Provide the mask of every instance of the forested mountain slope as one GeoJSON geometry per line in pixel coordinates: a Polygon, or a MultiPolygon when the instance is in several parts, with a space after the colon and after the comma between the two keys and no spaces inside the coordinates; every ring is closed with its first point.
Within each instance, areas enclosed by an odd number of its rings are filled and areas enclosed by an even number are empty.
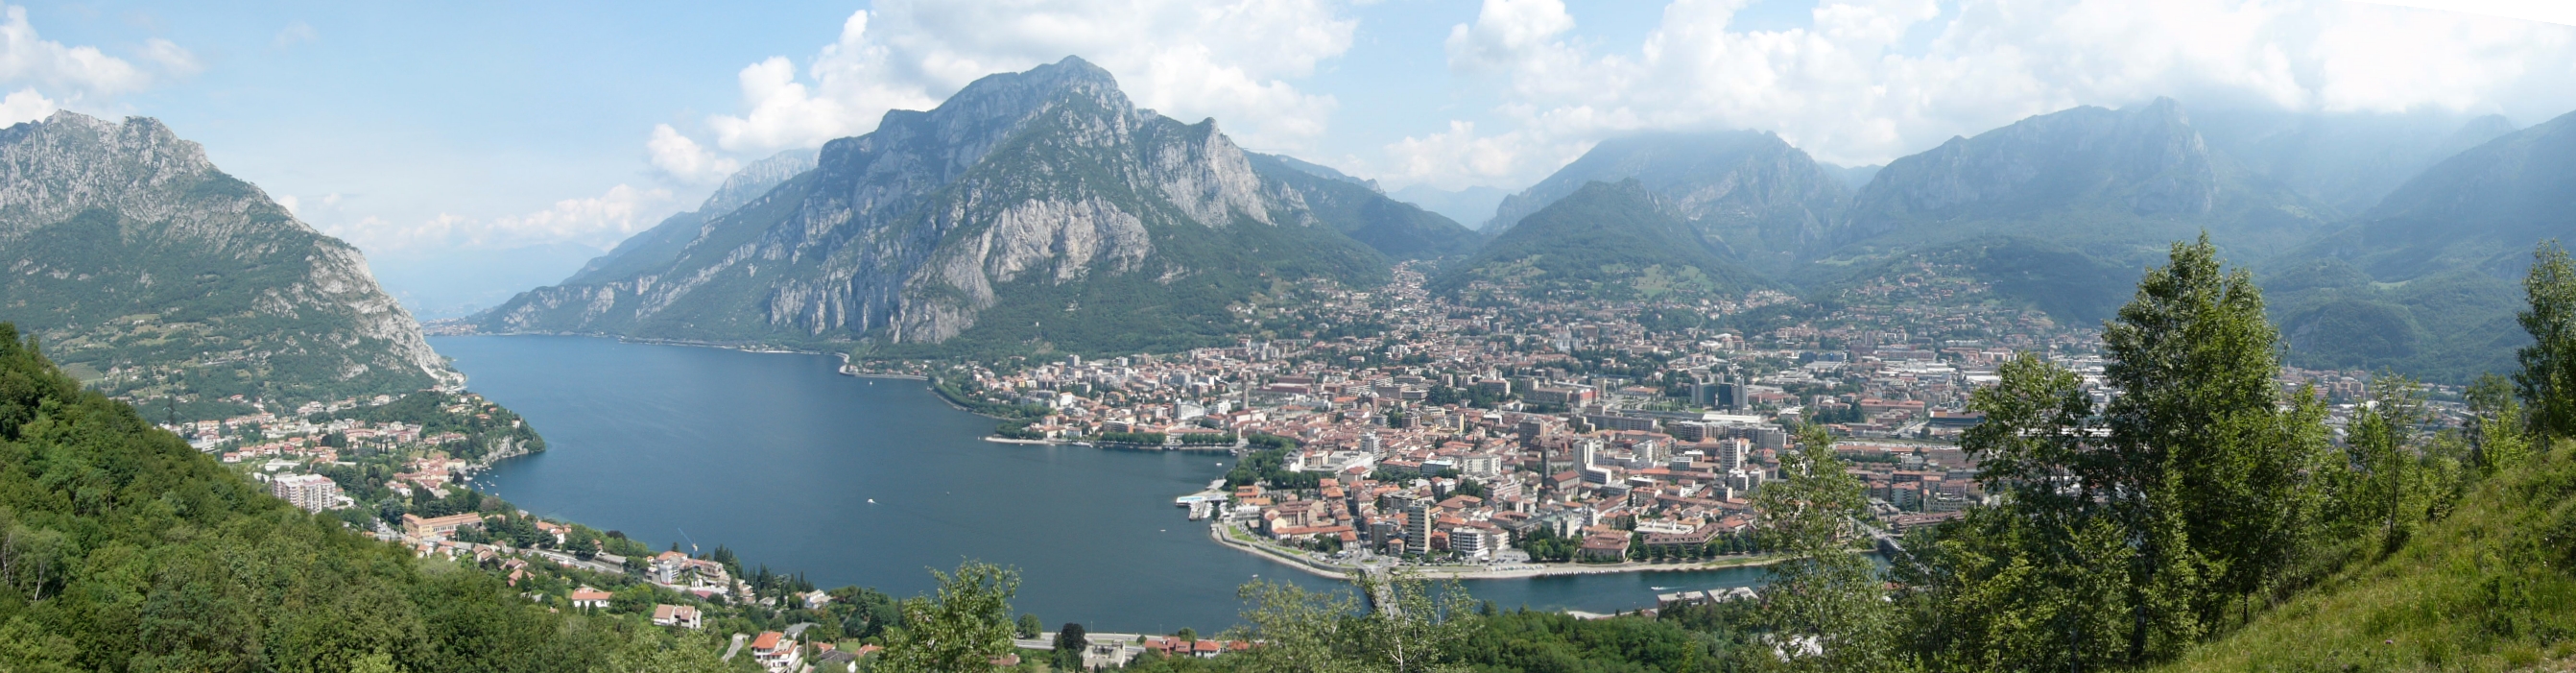
{"type": "Polygon", "coordinates": [[[1307,216],[1394,259],[1433,259],[1471,252],[1481,240],[1478,235],[1445,216],[1385,196],[1369,181],[1360,180],[1327,168],[1282,155],[1246,153],[1253,169],[1281,195],[1292,193],[1306,206],[1307,216]]]}
{"type": "Polygon", "coordinates": [[[1478,280],[1515,292],[1559,295],[1570,299],[1607,301],[1634,298],[1657,298],[1678,293],[1687,295],[1732,294],[1769,286],[1769,282],[1723,253],[1720,247],[1678,217],[1675,206],[1633,179],[1615,183],[1593,182],[1523,219],[1466,260],[1442,271],[1428,287],[1435,292],[1455,292],[1478,280]]]}
{"type": "Polygon", "coordinates": [[[2530,265],[2530,249],[2540,241],[2576,237],[2576,112],[2471,148],[2441,162],[2406,183],[2355,222],[2264,265],[2264,284],[2280,298],[2275,312],[2290,340],[2293,362],[2309,366],[2396,369],[2446,381],[2463,381],[2479,372],[2508,370],[2510,348],[2528,341],[2512,324],[2513,278],[2530,265]]]}
{"type": "Polygon", "coordinates": [[[277,499],[116,402],[61,374],[9,324],[0,322],[0,670],[21,673],[199,671],[584,671],[635,643],[655,646],[616,620],[594,621],[531,604],[492,574],[450,564],[416,561],[409,550],[345,529],[338,518],[312,516],[277,499]]]}
{"type": "Polygon", "coordinates": [[[463,379],[430,350],[413,318],[377,285],[356,248],[313,230],[254,186],[217,170],[200,148],[149,117],[112,122],[60,111],[49,118],[0,129],[0,269],[0,320],[17,321],[83,380],[130,399],[152,399],[192,417],[221,416],[242,407],[212,402],[235,395],[287,404],[460,385],[463,379]]]}
{"type": "Polygon", "coordinates": [[[1713,239],[1722,241],[1740,262],[1767,273],[1787,273],[1797,261],[1815,257],[1835,243],[1829,231],[1851,200],[1844,170],[1817,163],[1805,153],[1769,132],[1736,131],[1713,133],[1652,133],[1606,140],[1538,184],[1504,199],[1495,216],[1481,231],[1489,236],[1503,236],[1531,215],[1575,193],[1591,182],[1617,183],[1633,179],[1667,205],[1672,214],[1713,239]]]}
{"type": "Polygon", "coordinates": [[[2476,116],[2435,109],[2390,113],[2348,112],[2297,112],[2262,106],[2250,108],[2194,109],[2193,121],[2213,150],[2232,157],[2246,167],[2329,207],[2346,218],[2365,212],[2404,183],[2437,162],[2516,130],[2510,121],[2499,115],[2476,116]]]}

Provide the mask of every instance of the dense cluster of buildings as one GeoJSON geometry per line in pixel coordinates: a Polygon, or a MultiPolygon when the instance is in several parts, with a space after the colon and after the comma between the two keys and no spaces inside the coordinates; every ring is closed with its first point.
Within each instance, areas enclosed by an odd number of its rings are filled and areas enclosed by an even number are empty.
{"type": "MultiPolygon", "coordinates": [[[[1067,440],[1160,435],[1171,448],[1208,447],[1203,438],[1287,437],[1298,443],[1283,467],[1320,478],[1288,488],[1239,487],[1227,494],[1224,521],[1260,538],[1308,549],[1512,563],[1526,558],[1513,548],[1535,537],[1559,538],[1589,558],[1696,558],[1744,551],[1753,495],[1771,478],[1796,426],[1827,426],[1890,531],[1943,520],[1985,497],[1955,439],[1982,418],[1964,410],[1972,390],[1995,381],[1997,367],[2022,352],[2038,353],[2083,375],[2096,401],[2108,401],[2097,332],[2060,326],[2040,312],[1993,300],[1986,287],[1927,269],[1853,290],[1848,302],[1821,317],[1738,330],[1728,319],[1795,299],[1774,292],[1683,303],[1542,300],[1488,292],[1463,302],[1430,297],[1415,269],[1399,269],[1396,283],[1370,292],[1323,290],[1298,325],[1370,322],[1379,329],[1326,339],[1308,331],[1159,356],[1002,362],[950,374],[952,382],[987,401],[1047,410],[1021,430],[1027,436],[1067,440]]],[[[2312,383],[2343,401],[2360,396],[2363,384],[2349,374],[2285,371],[2284,386],[2312,383]]]]}

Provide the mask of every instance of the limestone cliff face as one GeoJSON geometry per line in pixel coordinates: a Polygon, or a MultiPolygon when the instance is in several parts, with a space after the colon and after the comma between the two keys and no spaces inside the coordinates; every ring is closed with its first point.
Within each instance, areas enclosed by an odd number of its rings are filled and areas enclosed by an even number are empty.
{"type": "MultiPolygon", "coordinates": [[[[1107,73],[1077,58],[977,81],[932,111],[890,111],[874,132],[825,144],[814,169],[727,213],[712,216],[668,263],[618,278],[584,278],[525,294],[479,318],[489,330],[587,332],[732,341],[832,341],[871,338],[899,344],[944,342],[968,332],[998,306],[1114,285],[1144,301],[1184,278],[1213,273],[1232,278],[1313,276],[1313,265],[1365,275],[1382,269],[1385,260],[1307,215],[1304,206],[1255,172],[1245,153],[1208,122],[1186,124],[1134,108],[1107,73]],[[1284,268],[1320,256],[1332,262],[1284,268]]],[[[1206,313],[1194,300],[1185,312],[1206,313]]]]}
{"type": "Polygon", "coordinates": [[[157,120],[133,117],[118,123],[62,111],[46,119],[0,129],[0,263],[9,266],[0,316],[52,341],[56,358],[93,367],[151,372],[137,377],[240,372],[237,380],[205,380],[207,386],[284,399],[404,392],[425,387],[462,385],[462,378],[429,348],[413,318],[376,284],[357,249],[306,226],[258,189],[217,170],[197,144],[179,138],[157,120]]]}

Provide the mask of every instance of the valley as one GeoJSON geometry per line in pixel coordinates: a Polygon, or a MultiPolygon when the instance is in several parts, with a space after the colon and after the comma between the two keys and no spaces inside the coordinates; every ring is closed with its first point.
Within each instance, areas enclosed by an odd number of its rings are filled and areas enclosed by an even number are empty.
{"type": "MultiPolygon", "coordinates": [[[[1898,123],[1854,135],[1636,116],[1623,107],[1546,120],[1577,135],[1402,137],[1405,163],[1326,153],[1321,131],[1236,108],[1174,106],[1173,71],[1112,55],[953,61],[907,74],[938,95],[828,89],[883,64],[765,62],[738,73],[749,113],[652,123],[647,174],[535,215],[440,214],[419,225],[357,215],[368,194],[264,191],[156,117],[98,118],[11,93],[0,158],[0,670],[1026,671],[2521,670],[2576,662],[2576,579],[2561,543],[2576,522],[2576,265],[2557,241],[2576,233],[2576,112],[2525,126],[2481,107],[2278,105],[2184,88],[2021,101],[2008,118],[1845,156],[1898,123]],[[520,234],[601,254],[559,281],[426,325],[371,273],[358,245],[522,252],[520,234]]],[[[824,59],[866,59],[872,9],[852,15],[824,59]]],[[[1443,45],[1457,74],[1477,49],[1482,22],[1443,45]]],[[[1340,99],[1275,97],[1329,115],[1340,99]]]]}

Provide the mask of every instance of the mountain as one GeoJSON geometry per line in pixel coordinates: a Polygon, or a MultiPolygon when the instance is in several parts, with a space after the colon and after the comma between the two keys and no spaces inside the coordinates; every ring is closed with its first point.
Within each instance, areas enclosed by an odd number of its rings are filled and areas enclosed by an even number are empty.
{"type": "Polygon", "coordinates": [[[2528,342],[2512,319],[2521,299],[2516,280],[2528,267],[2534,247],[2545,240],[2576,240],[2576,113],[2571,113],[2463,151],[2436,164],[2398,188],[2353,223],[2262,267],[2262,277],[2291,345],[2291,362],[2313,367],[2393,368],[2437,380],[2462,381],[2480,372],[2510,370],[2512,347],[2528,342]]]}
{"type": "Polygon", "coordinates": [[[1653,298],[1670,294],[1738,293],[1771,285],[1760,275],[1729,259],[1721,244],[1715,244],[1679,217],[1676,206],[1634,178],[1616,183],[1593,182],[1523,218],[1462,263],[1444,270],[1429,286],[1434,292],[1455,292],[1478,280],[1528,293],[1563,293],[1598,299],[1653,298]]]}
{"type": "Polygon", "coordinates": [[[1256,169],[1269,173],[1271,169],[1283,169],[1316,177],[1356,185],[1374,193],[1384,193],[1375,181],[1348,175],[1330,167],[1306,161],[1282,154],[1269,154],[1254,152],[1246,152],[1254,160],[1256,169]]]}
{"type": "Polygon", "coordinates": [[[700,235],[708,219],[731,212],[760,197],[779,185],[815,167],[820,153],[815,150],[788,150],[748,165],[727,178],[697,209],[672,215],[656,225],[621,242],[607,253],[593,259],[563,282],[567,284],[596,284],[667,266],[676,259],[683,247],[700,235]]]}
{"type": "Polygon", "coordinates": [[[1502,199],[1510,195],[1506,191],[1491,187],[1478,186],[1455,190],[1445,190],[1423,185],[1413,185],[1391,192],[1391,197],[1442,215],[1462,224],[1474,223],[1481,226],[1493,217],[1502,199]]]}
{"type": "Polygon", "coordinates": [[[45,119],[0,129],[0,261],[9,271],[0,282],[0,320],[17,322],[83,382],[128,399],[155,401],[165,414],[186,403],[193,417],[239,410],[213,401],[235,395],[288,403],[461,385],[464,380],[430,349],[414,319],[377,285],[356,248],[312,229],[255,187],[215,168],[201,148],[150,117],[113,122],[60,111],[45,119]]]}
{"type": "Polygon", "coordinates": [[[1479,236],[1449,218],[1387,197],[1378,191],[1374,182],[1359,180],[1322,166],[1279,155],[1246,153],[1253,170],[1281,191],[1293,192],[1311,218],[1394,259],[1430,259],[1471,252],[1480,241],[1479,236]]]}
{"type": "Polygon", "coordinates": [[[2195,110],[2192,121],[2213,149],[2278,182],[2347,216],[2365,212],[2394,190],[2436,162],[2516,130],[2510,121],[2499,115],[2476,116],[2437,110],[2396,113],[2324,113],[2284,111],[2273,106],[2195,110]]]}
{"type": "Polygon", "coordinates": [[[1548,178],[1502,202],[1494,219],[1483,230],[1490,235],[1508,231],[1528,216],[1596,181],[1611,182],[1633,179],[1662,199],[1679,217],[1730,247],[1753,267],[1775,273],[1784,271],[1830,242],[1826,232],[1848,203],[1850,193],[1842,176],[1769,132],[1734,131],[1717,133],[1651,133],[1604,141],[1548,178]]]}
{"type": "Polygon", "coordinates": [[[1234,321],[1229,310],[1283,289],[1279,284],[1315,279],[1360,283],[1386,278],[1387,257],[1348,235],[1295,184],[1256,172],[1252,159],[1207,120],[1190,125],[1135,108],[1107,72],[1076,57],[1058,63],[979,79],[931,111],[889,111],[874,132],[825,144],[814,167],[728,212],[710,217],[668,259],[628,273],[600,273],[523,294],[475,319],[490,331],[599,333],[654,338],[803,345],[846,344],[905,352],[1049,349],[1120,351],[1184,347],[1219,340],[1234,321]]]}
{"type": "Polygon", "coordinates": [[[1827,172],[1840,178],[1848,189],[1856,192],[1866,186],[1885,165],[1880,164],[1846,167],[1828,163],[1818,164],[1827,172]]]}
{"type": "Polygon", "coordinates": [[[2312,253],[2347,261],[2378,282],[2397,282],[2452,270],[2473,269],[2501,275],[2518,274],[2527,263],[2531,247],[2542,240],[2576,234],[2576,113],[2572,113],[2498,138],[2441,161],[2404,184],[2359,218],[2359,224],[2320,243],[2312,253]]]}
{"type": "Polygon", "coordinates": [[[1839,236],[1846,255],[1993,236],[2031,237],[2055,242],[2114,262],[2140,261],[2160,255],[2170,243],[2207,232],[2236,259],[2245,262],[2305,240],[2324,228],[2331,211],[2210,151],[2177,102],[2160,98],[2152,103],[2115,110],[2086,106],[2034,117],[1969,138],[1954,138],[1937,148],[1889,162],[1858,195],[1839,236]]]}

